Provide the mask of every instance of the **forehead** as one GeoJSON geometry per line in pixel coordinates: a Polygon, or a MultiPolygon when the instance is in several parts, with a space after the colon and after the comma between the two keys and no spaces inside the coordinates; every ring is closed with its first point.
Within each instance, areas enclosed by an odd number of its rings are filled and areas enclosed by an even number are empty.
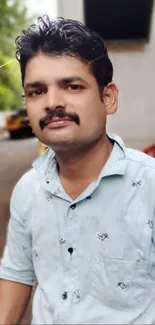
{"type": "Polygon", "coordinates": [[[46,82],[50,82],[53,81],[57,79],[66,78],[67,76],[70,77],[73,75],[82,78],[88,82],[89,81],[94,81],[94,77],[91,72],[89,66],[78,58],[65,55],[63,56],[52,56],[41,53],[36,56],[30,59],[27,64],[26,66],[24,83],[27,82],[31,82],[34,80],[43,80],[43,78],[46,82]]]}

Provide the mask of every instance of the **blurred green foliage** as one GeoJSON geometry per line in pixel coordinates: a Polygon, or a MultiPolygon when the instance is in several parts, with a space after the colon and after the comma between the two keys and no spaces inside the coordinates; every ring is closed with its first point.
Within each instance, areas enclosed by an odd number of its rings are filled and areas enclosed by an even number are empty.
{"type": "MultiPolygon", "coordinates": [[[[26,29],[32,22],[34,17],[28,17],[27,9],[22,0],[0,0],[0,66],[15,58],[15,40],[17,36],[21,34],[22,30],[26,29]]],[[[23,107],[22,90],[21,82],[19,65],[16,59],[7,65],[0,68],[0,111],[15,110],[19,109],[23,107]]]]}

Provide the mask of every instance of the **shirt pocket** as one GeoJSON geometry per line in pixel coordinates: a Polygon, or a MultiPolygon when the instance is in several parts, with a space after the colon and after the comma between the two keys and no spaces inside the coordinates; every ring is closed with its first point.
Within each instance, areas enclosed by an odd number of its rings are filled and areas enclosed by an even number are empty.
{"type": "Polygon", "coordinates": [[[133,307],[137,306],[142,303],[145,294],[146,288],[146,283],[148,271],[148,263],[142,260],[140,261],[130,261],[113,258],[109,258],[103,256],[94,263],[92,275],[91,294],[93,297],[101,301],[105,305],[119,309],[123,307],[133,307]]]}

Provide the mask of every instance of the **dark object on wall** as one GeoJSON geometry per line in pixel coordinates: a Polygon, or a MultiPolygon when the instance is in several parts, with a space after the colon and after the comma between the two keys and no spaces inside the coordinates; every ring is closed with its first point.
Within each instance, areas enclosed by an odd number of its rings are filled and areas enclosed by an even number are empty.
{"type": "Polygon", "coordinates": [[[148,41],[150,33],[150,27],[152,12],[153,10],[154,0],[84,0],[84,10],[85,24],[92,29],[96,31],[106,40],[141,40],[148,41]]]}

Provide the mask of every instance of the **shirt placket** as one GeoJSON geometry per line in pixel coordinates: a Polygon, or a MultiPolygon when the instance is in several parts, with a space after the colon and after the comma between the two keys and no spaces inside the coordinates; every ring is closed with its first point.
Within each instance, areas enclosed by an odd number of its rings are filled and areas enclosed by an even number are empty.
{"type": "Polygon", "coordinates": [[[71,312],[71,305],[75,302],[80,298],[80,293],[78,288],[77,287],[77,274],[76,265],[78,261],[77,260],[77,253],[76,255],[79,230],[79,222],[77,214],[78,204],[78,203],[74,204],[73,202],[68,209],[66,218],[65,237],[65,242],[63,246],[64,266],[64,290],[61,295],[61,304],[59,316],[57,317],[57,321],[60,323],[66,323],[70,312],[71,312]]]}

